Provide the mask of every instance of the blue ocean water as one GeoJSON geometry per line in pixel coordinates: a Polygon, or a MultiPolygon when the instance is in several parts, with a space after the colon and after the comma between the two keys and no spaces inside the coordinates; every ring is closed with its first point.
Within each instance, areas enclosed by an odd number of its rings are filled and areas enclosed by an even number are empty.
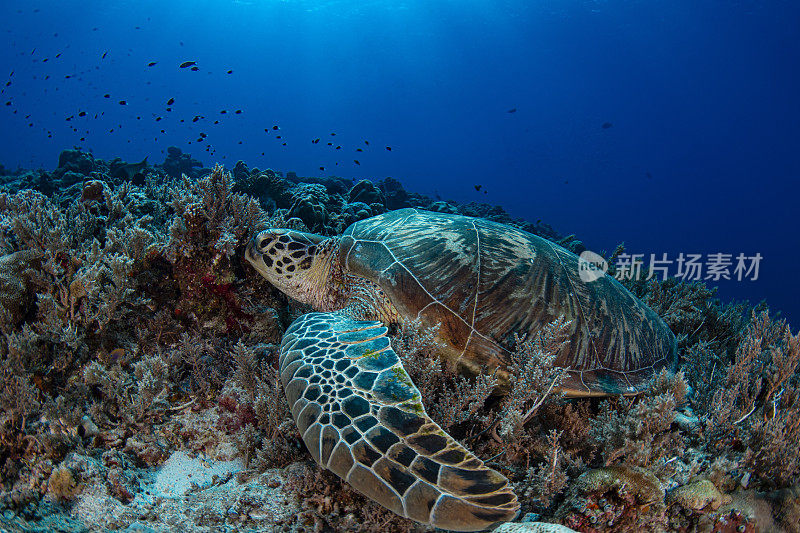
{"type": "Polygon", "coordinates": [[[654,0],[650,1],[509,0],[501,1],[230,0],[116,1],[33,1],[0,3],[1,162],[6,168],[55,167],[59,151],[76,145],[99,157],[161,163],[167,146],[176,145],[209,166],[218,161],[231,167],[240,158],[252,166],[320,175],[378,179],[394,176],[408,189],[463,202],[475,200],[503,205],[514,216],[551,223],[560,232],[577,234],[592,251],[610,250],[623,240],[629,253],[677,260],[680,254],[730,254],[729,281],[716,282],[724,299],[764,300],[796,325],[800,320],[800,295],[797,286],[800,245],[796,223],[800,172],[800,4],[793,1],[654,0]],[[735,280],[737,255],[760,258],[758,280],[735,280]]]}

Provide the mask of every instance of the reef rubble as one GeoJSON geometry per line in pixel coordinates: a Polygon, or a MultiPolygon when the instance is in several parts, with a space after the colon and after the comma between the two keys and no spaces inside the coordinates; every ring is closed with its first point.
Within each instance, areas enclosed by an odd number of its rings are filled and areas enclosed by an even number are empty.
{"type": "MultiPolygon", "coordinates": [[[[238,163],[230,170],[209,167],[172,147],[163,163],[104,161],[77,150],[62,151],[55,170],[0,170],[0,531],[428,531],[432,529],[393,515],[313,464],[291,419],[276,370],[278,345],[288,324],[307,309],[278,292],[242,260],[246,243],[258,230],[275,225],[335,236],[356,221],[404,206],[481,217],[519,227],[580,253],[584,243],[545,224],[515,219],[495,205],[443,201],[405,190],[396,178],[357,181],[338,177],[304,177],[238,163]]],[[[537,339],[519,340],[517,354],[525,388],[513,392],[513,402],[496,393],[491,375],[462,376],[437,356],[432,333],[414,324],[405,325],[393,341],[435,421],[511,480],[523,506],[519,520],[496,531],[773,531],[800,532],[800,336],[764,305],[724,304],[704,284],[653,280],[625,282],[629,289],[662,316],[680,340],[680,372],[655,375],[647,391],[635,397],[568,399],[547,391],[557,373],[547,347],[559,342],[559,324],[546,328],[537,339]],[[521,416],[536,405],[536,416],[521,416]]]]}

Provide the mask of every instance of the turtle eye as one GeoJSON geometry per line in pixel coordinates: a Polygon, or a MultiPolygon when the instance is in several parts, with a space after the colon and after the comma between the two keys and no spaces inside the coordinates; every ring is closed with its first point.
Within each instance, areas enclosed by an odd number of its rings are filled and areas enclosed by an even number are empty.
{"type": "Polygon", "coordinates": [[[258,238],[257,244],[258,248],[262,251],[265,251],[267,246],[272,240],[269,236],[263,236],[258,238]]]}

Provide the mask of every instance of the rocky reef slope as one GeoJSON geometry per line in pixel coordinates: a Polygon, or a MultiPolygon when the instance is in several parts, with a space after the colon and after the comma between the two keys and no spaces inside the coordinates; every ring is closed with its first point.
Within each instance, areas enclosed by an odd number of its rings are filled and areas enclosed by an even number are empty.
{"type": "MultiPolygon", "coordinates": [[[[288,412],[276,372],[277,346],[287,325],[305,309],[284,297],[243,262],[244,245],[257,230],[279,225],[333,236],[355,221],[393,209],[410,207],[482,217],[518,226],[580,253],[583,243],[544,224],[511,219],[500,207],[442,201],[406,191],[396,179],[354,181],[342,178],[307,178],[236,164],[232,170],[210,169],[173,147],[162,165],[99,160],[84,152],[64,151],[55,170],[2,172],[0,188],[0,530],[81,531],[216,531],[230,528],[264,531],[424,531],[424,527],[392,515],[312,464],[288,412]]],[[[628,287],[663,317],[680,339],[681,373],[656,375],[648,391],[634,398],[568,400],[547,391],[560,372],[550,364],[560,329],[554,323],[535,339],[520,339],[515,359],[517,379],[506,396],[495,394],[492,376],[461,377],[437,357],[431,332],[409,324],[393,341],[437,422],[513,481],[524,508],[518,531],[547,531],[538,521],[558,523],[578,531],[800,531],[800,375],[800,338],[764,306],[722,305],[704,284],[654,280],[628,283],[628,287]]]]}

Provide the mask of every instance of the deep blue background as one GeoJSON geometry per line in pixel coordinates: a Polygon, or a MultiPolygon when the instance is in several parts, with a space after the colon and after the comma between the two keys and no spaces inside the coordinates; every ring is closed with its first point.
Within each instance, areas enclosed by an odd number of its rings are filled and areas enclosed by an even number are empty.
{"type": "Polygon", "coordinates": [[[501,204],[514,215],[547,221],[563,233],[576,233],[592,250],[609,250],[623,240],[631,253],[726,252],[764,255],[759,281],[722,285],[722,297],[767,301],[797,324],[800,320],[797,276],[800,257],[797,217],[800,140],[800,2],[776,0],[767,2],[694,0],[606,1],[395,1],[191,0],[119,2],[34,1],[1,3],[0,82],[11,81],[0,101],[0,164],[54,168],[59,150],[75,145],[92,149],[97,157],[162,162],[165,148],[175,144],[210,165],[243,159],[252,166],[296,171],[301,175],[335,174],[355,178],[397,177],[409,189],[463,201],[478,200],[501,204]],[[200,132],[207,133],[214,155],[195,142],[200,132]],[[198,62],[197,73],[177,66],[188,59],[198,62]],[[176,98],[172,113],[164,110],[170,97],[176,98]],[[476,192],[473,185],[482,184],[489,194],[476,192]],[[338,152],[325,144],[330,141],[343,147],[338,152]],[[277,123],[281,131],[263,132],[277,123]]]}

